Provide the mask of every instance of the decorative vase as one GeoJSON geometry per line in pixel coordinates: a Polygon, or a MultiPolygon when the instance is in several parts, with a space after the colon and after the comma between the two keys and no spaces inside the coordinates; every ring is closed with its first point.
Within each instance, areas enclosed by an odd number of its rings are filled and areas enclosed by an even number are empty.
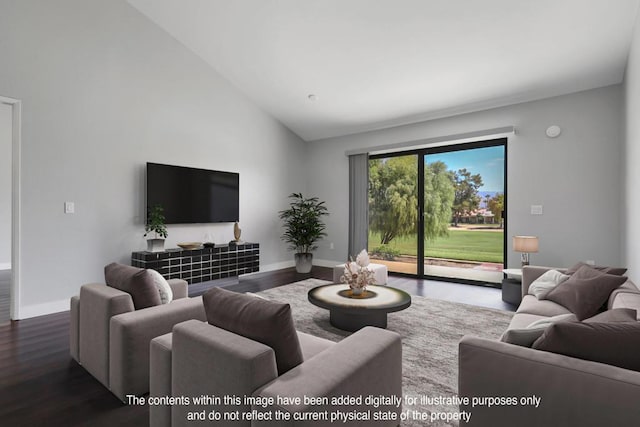
{"type": "Polygon", "coordinates": [[[296,253],[294,257],[295,259],[295,265],[297,273],[308,273],[312,270],[312,265],[313,253],[296,253]]]}
{"type": "Polygon", "coordinates": [[[150,252],[163,252],[164,250],[164,245],[165,239],[160,239],[157,238],[153,239],[148,239],[147,242],[147,251],[150,252]]]}
{"type": "Polygon", "coordinates": [[[241,239],[241,231],[242,231],[239,226],[238,222],[235,222],[234,227],[234,238],[237,243],[239,243],[241,242],[240,237],[241,239]]]}
{"type": "Polygon", "coordinates": [[[365,291],[367,286],[375,283],[374,272],[366,267],[370,264],[368,255],[366,250],[362,250],[357,256],[355,262],[352,257],[345,263],[344,274],[340,279],[341,283],[345,283],[348,284],[351,290],[352,296],[361,296],[365,291]]]}

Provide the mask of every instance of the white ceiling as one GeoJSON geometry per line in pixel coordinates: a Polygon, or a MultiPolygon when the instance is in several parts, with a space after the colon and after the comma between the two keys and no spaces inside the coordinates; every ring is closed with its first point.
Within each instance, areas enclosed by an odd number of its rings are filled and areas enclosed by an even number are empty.
{"type": "Polygon", "coordinates": [[[134,6],[202,58],[255,102],[304,139],[311,140],[377,129],[620,83],[623,77],[639,0],[245,0],[127,0],[134,6]],[[317,101],[309,101],[308,94],[316,94],[317,101]]]}

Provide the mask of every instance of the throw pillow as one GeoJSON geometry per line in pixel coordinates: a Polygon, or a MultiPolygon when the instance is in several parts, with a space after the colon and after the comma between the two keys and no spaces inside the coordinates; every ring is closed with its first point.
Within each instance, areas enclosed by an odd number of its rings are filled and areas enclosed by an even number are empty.
{"type": "Polygon", "coordinates": [[[547,294],[546,298],[563,306],[575,314],[579,321],[595,315],[601,306],[605,303],[612,291],[624,283],[628,279],[624,276],[619,276],[604,273],[586,266],[582,266],[568,279],[553,289],[547,294]]]}
{"type": "Polygon", "coordinates": [[[587,264],[582,262],[578,262],[578,263],[566,270],[565,274],[570,275],[574,274],[580,267],[587,266],[596,270],[609,274],[617,275],[621,276],[625,274],[627,270],[626,268],[613,267],[603,266],[596,266],[587,264]]]}
{"type": "Polygon", "coordinates": [[[111,263],[105,267],[105,280],[107,285],[128,293],[131,295],[134,306],[136,310],[153,306],[160,305],[161,301],[159,293],[151,275],[147,270],[116,263],[111,263]]]}
{"type": "Polygon", "coordinates": [[[159,293],[161,301],[161,304],[165,304],[170,303],[173,299],[173,293],[171,288],[166,279],[157,271],[152,269],[148,269],[148,271],[151,275],[153,281],[159,293]]]}
{"type": "Polygon", "coordinates": [[[528,292],[533,295],[538,299],[544,299],[549,292],[561,283],[568,279],[571,276],[563,274],[556,270],[549,270],[543,274],[531,283],[528,292]]]}
{"type": "Polygon", "coordinates": [[[632,322],[602,323],[568,322],[560,322],[549,327],[545,332],[533,345],[534,349],[556,353],[586,360],[594,361],[633,370],[640,371],[640,359],[637,355],[640,350],[640,322],[634,321],[632,322]]]}
{"type": "Polygon", "coordinates": [[[295,329],[289,304],[279,303],[218,288],[213,288],[203,294],[204,306],[208,323],[245,337],[262,343],[274,349],[279,376],[303,362],[303,357],[297,333],[295,329]]]}
{"type": "Polygon", "coordinates": [[[621,308],[616,308],[598,314],[590,318],[584,320],[584,322],[589,323],[602,323],[625,322],[637,321],[637,313],[635,309],[621,308]]]}
{"type": "Polygon", "coordinates": [[[576,321],[577,319],[574,314],[563,314],[538,320],[532,323],[523,329],[509,329],[503,333],[500,339],[501,341],[521,346],[530,347],[544,332],[551,324],[563,321],[576,321]]]}
{"type": "Polygon", "coordinates": [[[248,295],[256,298],[265,299],[263,300],[268,300],[268,299],[261,295],[254,293],[250,292],[246,292],[243,294],[248,295]]]}

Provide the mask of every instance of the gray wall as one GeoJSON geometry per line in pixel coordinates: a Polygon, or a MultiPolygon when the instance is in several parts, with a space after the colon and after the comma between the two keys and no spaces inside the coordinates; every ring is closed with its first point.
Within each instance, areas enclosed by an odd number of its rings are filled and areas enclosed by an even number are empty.
{"type": "MultiPolygon", "coordinates": [[[[261,264],[267,269],[290,263],[291,256],[279,238],[277,211],[286,206],[288,193],[305,190],[302,161],[306,145],[285,127],[257,107],[206,64],[124,1],[64,0],[55,1],[3,1],[0,17],[0,94],[23,100],[22,169],[22,249],[21,318],[68,309],[68,298],[77,293],[84,282],[103,281],[103,266],[112,261],[128,262],[131,251],[145,248],[143,233],[144,207],[144,166],[147,161],[240,172],[240,221],[244,239],[261,243],[261,264]],[[76,214],[63,214],[63,202],[74,201],[76,214]]],[[[233,238],[232,225],[169,227],[168,246],[181,241],[201,241],[207,231],[213,232],[216,242],[227,242],[233,238]]]]}
{"type": "MultiPolygon", "coordinates": [[[[241,178],[241,224],[245,240],[261,242],[263,269],[290,265],[291,255],[281,241],[277,211],[286,206],[288,193],[299,191],[320,196],[329,206],[328,237],[315,255],[320,262],[343,261],[347,254],[348,195],[346,189],[348,164],[344,150],[512,125],[519,130],[509,141],[509,234],[535,234],[541,237],[541,253],[532,256],[534,264],[567,265],[580,259],[613,264],[621,264],[622,178],[621,87],[612,87],[412,125],[306,144],[270,116],[260,110],[206,64],[123,1],[63,0],[52,2],[27,0],[2,3],[0,22],[0,58],[0,94],[23,100],[22,181],[22,254],[21,318],[67,309],[68,299],[84,283],[102,280],[102,267],[110,261],[127,262],[131,250],[143,249],[144,163],[149,161],[240,172],[241,178]],[[563,126],[562,137],[548,141],[543,130],[552,123],[563,126]],[[530,204],[544,204],[545,214],[539,218],[528,215],[530,204]],[[76,202],[76,214],[63,214],[64,200],[76,202]]],[[[199,240],[210,231],[218,243],[232,239],[232,225],[215,226],[169,226],[169,247],[180,241],[199,240]]],[[[637,79],[627,78],[627,115],[636,117],[640,98],[637,79]]],[[[628,126],[627,163],[640,161],[638,126],[628,126]]],[[[627,166],[627,213],[640,208],[640,196],[633,196],[632,182],[638,182],[635,170],[627,166]]],[[[637,74],[638,54],[633,54],[628,75],[637,74]]],[[[628,264],[640,255],[627,246],[628,264]]],[[[509,250],[509,264],[516,267],[519,257],[509,250]]],[[[640,233],[627,223],[630,237],[640,233]]]]}
{"type": "Polygon", "coordinates": [[[624,186],[625,209],[622,214],[624,226],[623,240],[626,264],[629,268],[629,276],[638,283],[640,279],[640,244],[640,222],[637,217],[640,210],[640,123],[638,119],[640,115],[640,28],[639,19],[637,18],[626,71],[624,84],[625,104],[624,186]]]}
{"type": "MultiPolygon", "coordinates": [[[[511,125],[516,126],[517,134],[508,138],[508,236],[519,234],[535,235],[540,237],[540,252],[532,255],[531,263],[566,267],[580,260],[591,260],[605,264],[623,264],[620,241],[622,201],[621,195],[622,91],[619,85],[548,99],[378,131],[318,141],[310,144],[309,158],[313,160],[309,167],[309,192],[326,200],[331,212],[328,227],[329,235],[317,254],[317,258],[330,262],[344,260],[347,255],[348,229],[348,196],[345,184],[348,178],[347,150],[455,134],[511,125]],[[545,129],[553,123],[563,128],[560,138],[550,139],[545,136],[545,129]],[[530,216],[531,204],[541,204],[545,207],[543,216],[530,216]],[[329,247],[333,241],[335,250],[329,247]]],[[[507,254],[509,267],[519,266],[519,255],[512,251],[509,237],[507,254]]]]}
{"type": "Polygon", "coordinates": [[[12,141],[12,115],[11,106],[0,102],[0,269],[5,269],[9,267],[11,262],[11,178],[12,169],[11,165],[12,141]]]}

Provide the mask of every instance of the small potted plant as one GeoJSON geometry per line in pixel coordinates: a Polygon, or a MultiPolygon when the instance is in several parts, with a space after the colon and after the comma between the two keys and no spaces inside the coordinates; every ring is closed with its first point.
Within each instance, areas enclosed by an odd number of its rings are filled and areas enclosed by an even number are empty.
{"type": "Polygon", "coordinates": [[[329,214],[324,201],[319,201],[318,197],[306,198],[300,193],[294,193],[289,196],[292,200],[290,203],[290,208],[279,212],[279,217],[284,222],[285,233],[281,236],[282,240],[289,244],[289,249],[295,251],[295,259],[296,271],[300,273],[310,273],[312,266],[313,250],[317,249],[316,241],[327,235],[325,231],[326,227],[321,217],[329,214]]]}
{"type": "Polygon", "coordinates": [[[148,233],[154,232],[154,238],[147,239],[147,250],[150,252],[160,252],[164,251],[164,241],[168,234],[165,223],[165,217],[163,214],[163,209],[160,205],[156,205],[151,208],[148,208],[147,217],[147,221],[145,227],[145,232],[144,237],[147,237],[148,233]]]}

